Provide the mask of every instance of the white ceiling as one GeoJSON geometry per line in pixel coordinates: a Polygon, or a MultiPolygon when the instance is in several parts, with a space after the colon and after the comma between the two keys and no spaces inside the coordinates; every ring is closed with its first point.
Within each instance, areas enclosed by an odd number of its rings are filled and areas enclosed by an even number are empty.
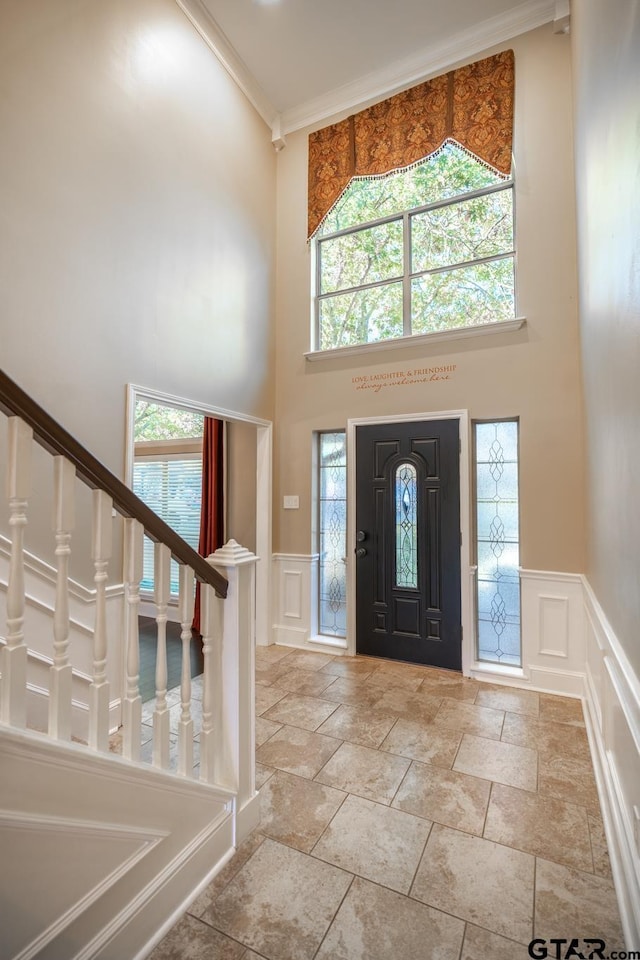
{"type": "Polygon", "coordinates": [[[559,17],[566,0],[352,0],[176,0],[218,56],[278,136],[380,98],[434,74],[489,47],[559,17]]]}

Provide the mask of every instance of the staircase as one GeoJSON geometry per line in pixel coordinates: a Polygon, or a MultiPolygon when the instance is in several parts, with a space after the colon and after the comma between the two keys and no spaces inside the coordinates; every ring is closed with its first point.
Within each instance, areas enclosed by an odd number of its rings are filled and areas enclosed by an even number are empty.
{"type": "Polygon", "coordinates": [[[254,779],[253,691],[255,557],[232,540],[205,561],[0,370],[0,428],[6,426],[6,443],[0,443],[0,461],[6,465],[8,512],[0,516],[0,598],[0,680],[0,936],[1,960],[86,960],[144,958],[194,896],[207,884],[257,822],[258,810],[254,779]],[[143,714],[139,686],[139,617],[144,534],[155,543],[156,695],[152,707],[152,748],[142,762],[143,714]],[[182,656],[179,711],[167,693],[166,627],[169,601],[171,557],[180,564],[179,592],[182,656]],[[194,698],[190,667],[195,580],[200,582],[204,670],[194,698]],[[32,516],[39,544],[43,539],[42,505],[52,504],[51,564],[24,545],[32,516]],[[72,537],[82,544],[85,527],[91,529],[82,563],[92,571],[93,588],[71,579],[72,537]],[[177,761],[173,771],[170,747],[177,742],[177,761]],[[194,765],[194,742],[199,745],[199,764],[194,765]],[[82,519],[76,537],[74,513],[82,519]],[[110,582],[109,566],[118,572],[110,582]]]}

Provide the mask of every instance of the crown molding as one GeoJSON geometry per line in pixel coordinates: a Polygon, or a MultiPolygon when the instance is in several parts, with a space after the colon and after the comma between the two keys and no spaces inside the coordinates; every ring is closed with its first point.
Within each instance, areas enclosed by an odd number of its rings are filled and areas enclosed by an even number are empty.
{"type": "Polygon", "coordinates": [[[209,12],[200,0],[176,0],[177,4],[238,86],[245,95],[268,126],[272,127],[278,118],[278,112],[267,97],[251,72],[209,12]]]}
{"type": "Polygon", "coordinates": [[[488,19],[455,35],[446,42],[427,46],[417,55],[394,63],[311,100],[281,114],[280,123],[282,135],[322,122],[335,115],[364,107],[412,85],[423,81],[448,69],[457,62],[466,60],[487,49],[550,22],[556,17],[556,0],[529,0],[502,15],[488,19]]]}
{"type": "Polygon", "coordinates": [[[275,148],[280,151],[285,145],[285,136],[303,128],[321,123],[334,116],[359,109],[449,69],[452,65],[469,59],[489,48],[543,25],[558,20],[558,4],[569,0],[528,0],[505,13],[488,19],[453,36],[445,43],[428,45],[419,53],[375,71],[281,113],[268,98],[252,73],[204,5],[201,0],[175,0],[178,5],[271,130],[275,148]]]}

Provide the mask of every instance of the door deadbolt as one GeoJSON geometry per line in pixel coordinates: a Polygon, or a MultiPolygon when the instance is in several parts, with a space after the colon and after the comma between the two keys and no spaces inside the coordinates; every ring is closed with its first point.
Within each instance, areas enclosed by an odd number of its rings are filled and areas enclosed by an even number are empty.
{"type": "Polygon", "coordinates": [[[367,537],[367,533],[363,530],[359,530],[358,532],[357,530],[356,538],[357,542],[361,542],[365,541],[367,537]]]}

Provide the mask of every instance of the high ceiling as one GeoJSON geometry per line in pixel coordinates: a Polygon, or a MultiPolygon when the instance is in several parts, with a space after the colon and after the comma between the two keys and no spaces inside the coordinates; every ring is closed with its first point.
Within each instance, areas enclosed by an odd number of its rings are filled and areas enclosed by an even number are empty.
{"type": "Polygon", "coordinates": [[[275,131],[285,133],[339,112],[370,102],[425,78],[484,49],[559,17],[569,0],[356,0],[177,0],[275,131]]]}

